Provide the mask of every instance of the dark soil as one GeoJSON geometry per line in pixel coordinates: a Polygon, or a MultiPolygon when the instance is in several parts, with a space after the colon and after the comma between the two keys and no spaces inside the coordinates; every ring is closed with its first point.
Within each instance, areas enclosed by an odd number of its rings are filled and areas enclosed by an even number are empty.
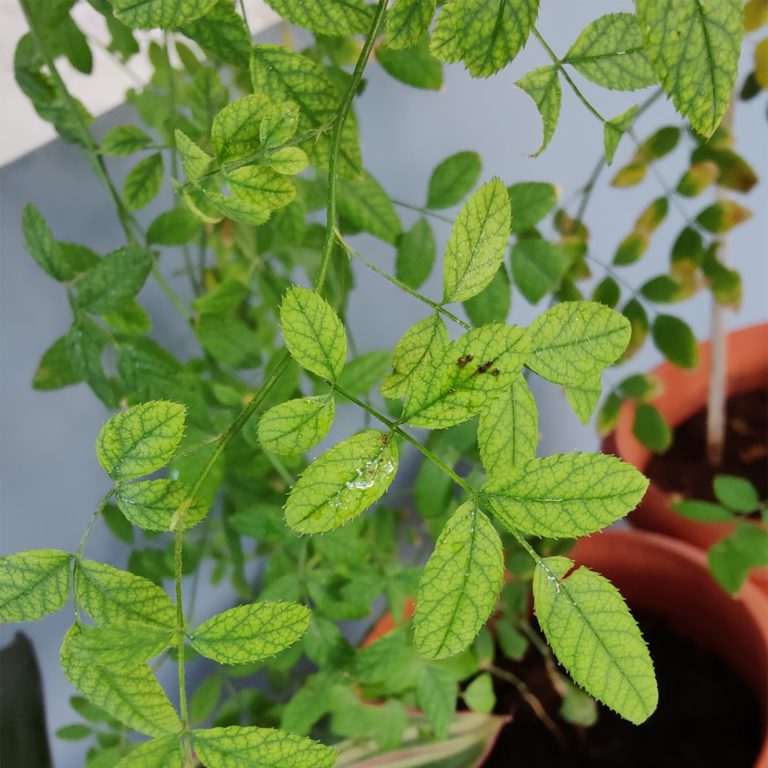
{"type": "Polygon", "coordinates": [[[699,412],[675,428],[672,446],[665,454],[653,456],[644,472],[665,491],[679,493],[688,498],[714,500],[713,481],[716,474],[737,475],[750,481],[756,488],[761,499],[768,498],[768,390],[755,390],[728,398],[725,449],[722,465],[715,467],[709,464],[706,457],[706,411],[699,412]]]}
{"type": "Polygon", "coordinates": [[[551,683],[541,657],[531,649],[521,663],[497,658],[496,665],[512,672],[527,683],[557,725],[561,735],[560,742],[522,699],[516,688],[507,683],[496,680],[497,714],[512,714],[513,721],[503,729],[487,763],[488,768],[512,768],[517,765],[543,768],[752,768],[761,746],[762,730],[759,703],[749,686],[720,659],[670,630],[665,621],[651,615],[635,612],[650,647],[659,684],[660,702],[657,712],[641,726],[634,726],[601,706],[597,724],[590,728],[571,726],[558,716],[560,700],[551,683]]]}

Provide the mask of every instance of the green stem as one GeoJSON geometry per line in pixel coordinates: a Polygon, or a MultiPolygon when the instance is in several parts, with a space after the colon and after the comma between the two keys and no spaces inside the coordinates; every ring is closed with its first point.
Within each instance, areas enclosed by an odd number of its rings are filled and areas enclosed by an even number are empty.
{"type": "Polygon", "coordinates": [[[343,128],[359,85],[387,6],[388,0],[378,0],[375,13],[353,72],[336,115],[331,141],[331,147],[329,155],[326,224],[325,238],[322,251],[321,265],[316,287],[318,293],[322,292],[334,244],[334,233],[337,221],[337,186],[338,164],[343,128]]]}
{"type": "Polygon", "coordinates": [[[96,522],[103,512],[106,506],[117,489],[114,487],[107,492],[101,500],[98,506],[90,518],[85,531],[81,539],[77,550],[75,554],[75,560],[79,561],[82,557],[84,550],[96,522]]]}
{"type": "Polygon", "coordinates": [[[471,326],[441,305],[431,300],[414,289],[401,282],[400,280],[381,269],[375,264],[367,259],[344,239],[340,232],[336,228],[335,237],[338,242],[348,255],[358,260],[368,268],[405,292],[451,320],[466,330],[471,330],[471,326]]]}
{"type": "Polygon", "coordinates": [[[449,224],[453,225],[454,221],[449,217],[422,206],[419,206],[397,199],[392,198],[392,203],[397,206],[407,209],[449,224]]]}

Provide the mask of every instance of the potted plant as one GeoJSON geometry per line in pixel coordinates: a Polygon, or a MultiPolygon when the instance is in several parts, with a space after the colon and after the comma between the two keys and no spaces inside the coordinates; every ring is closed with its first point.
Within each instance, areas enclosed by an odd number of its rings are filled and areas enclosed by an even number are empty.
{"type": "MultiPolygon", "coordinates": [[[[647,646],[620,594],[600,573],[575,566],[557,543],[597,532],[629,512],[642,498],[647,482],[633,466],[601,453],[536,457],[537,413],[523,370],[565,387],[580,414],[595,410],[603,371],[623,354],[632,335],[631,320],[598,302],[568,300],[541,312],[528,328],[506,323],[510,285],[504,261],[511,232],[517,235],[511,270],[517,284],[540,293],[544,265],[580,258],[578,236],[557,247],[534,230],[554,204],[548,184],[506,185],[481,174],[477,156],[464,151],[437,166],[430,180],[424,212],[460,205],[443,257],[443,295],[437,301],[418,292],[435,259],[435,238],[424,218],[405,233],[393,201],[363,166],[353,105],[374,47],[384,69],[413,86],[436,87],[443,61],[462,61],[474,76],[487,76],[505,67],[532,36],[549,62],[517,81],[542,113],[545,146],[559,119],[561,79],[580,96],[570,66],[604,87],[634,89],[658,83],[703,137],[714,133],[726,109],[741,45],[741,5],[732,0],[695,19],[681,19],[665,3],[637,0],[637,14],[612,14],[590,22],[561,61],[535,26],[537,2],[479,10],[450,1],[435,15],[435,3],[271,0],[275,11],[314,34],[306,49],[251,43],[243,7],[226,0],[92,0],[111,34],[110,51],[127,60],[145,42],[154,73],[146,87],[128,94],[145,126],[120,125],[98,140],[59,71],[62,56],[83,73],[91,69],[90,43],[70,15],[71,2],[40,5],[20,0],[30,31],[17,44],[16,79],[39,113],[83,152],[113,203],[124,242],[106,255],[57,239],[40,211],[28,205],[22,222],[28,253],[67,294],[73,322],[44,354],[33,383],[44,390],[85,382],[113,414],[96,437],[96,456],[113,485],[95,507],[76,552],[45,548],[0,558],[0,620],[35,621],[72,603],[74,624],[62,643],[60,666],[80,695],[71,704],[88,723],[60,735],[90,739],[89,765],[150,766],[329,766],[370,739],[386,750],[409,738],[408,712],[391,678],[393,658],[412,661],[411,673],[425,678],[419,733],[440,734],[454,709],[455,685],[446,686],[446,666],[472,673],[500,594],[521,588],[504,586],[505,557],[533,582],[534,606],[550,650],[579,686],[632,723],[643,723],[657,707],[657,686],[647,646]],[[354,262],[370,269],[424,306],[425,315],[390,350],[350,355],[355,331],[345,320],[354,262]],[[399,617],[416,587],[413,633],[356,653],[336,623],[370,616],[371,600],[381,596],[399,617]],[[151,319],[136,298],[147,279],[155,280],[188,325],[200,353],[185,362],[150,337],[151,319]],[[405,490],[429,506],[426,525],[389,503],[364,516],[388,491],[408,446],[426,461],[416,488],[405,490]],[[201,562],[211,563],[213,580],[230,579],[241,604],[203,620],[193,612],[201,562]],[[133,546],[127,570],[86,558],[89,534],[102,521],[133,546]],[[310,463],[305,455],[324,441],[341,403],[364,415],[367,427],[333,444],[310,463]],[[369,261],[349,240],[359,230],[397,246],[396,275],[369,261]],[[687,57],[671,76],[668,60],[680,58],[683,32],[698,37],[723,34],[716,61],[687,57]],[[399,551],[407,534],[437,541],[424,569],[399,551]],[[137,213],[159,194],[169,170],[174,205],[148,223],[137,213]],[[358,686],[387,683],[383,707],[363,703],[358,686]],[[169,661],[175,666],[173,704],[154,673],[169,661]],[[109,158],[141,156],[118,185],[109,158]],[[190,285],[188,301],[168,277],[175,257],[190,285]],[[217,665],[192,692],[189,677],[204,657],[217,665]],[[246,576],[245,562],[262,556],[264,573],[255,589],[246,576]],[[711,89],[690,93],[690,77],[712,73],[711,89]],[[320,670],[302,683],[304,655],[320,670]],[[275,696],[251,677],[264,669],[275,696]],[[141,29],[162,29],[162,39],[143,40],[141,29]],[[662,26],[679,29],[669,40],[657,37],[662,26]],[[468,475],[464,463],[476,453],[480,460],[468,475]]],[[[498,720],[472,718],[460,724],[458,739],[497,728],[498,720]]],[[[632,122],[626,115],[606,126],[608,153],[632,122]]],[[[567,700],[591,704],[558,672],[567,700]]],[[[482,672],[474,700],[487,703],[489,682],[482,672]]]]}

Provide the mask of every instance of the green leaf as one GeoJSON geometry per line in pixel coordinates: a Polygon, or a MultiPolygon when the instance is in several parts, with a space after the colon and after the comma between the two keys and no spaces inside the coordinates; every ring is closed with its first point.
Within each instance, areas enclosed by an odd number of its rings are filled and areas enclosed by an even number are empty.
{"type": "Polygon", "coordinates": [[[176,628],[176,608],[163,589],[149,580],[125,571],[119,570],[105,564],[87,560],[80,560],[75,570],[75,591],[79,605],[84,612],[100,624],[109,624],[130,621],[176,628]]]}
{"type": "Polygon", "coordinates": [[[462,694],[465,703],[471,711],[485,713],[487,714],[492,712],[496,703],[496,697],[493,685],[493,681],[489,673],[485,672],[477,676],[467,687],[462,694]]]}
{"type": "Polygon", "coordinates": [[[347,393],[357,397],[365,395],[380,381],[389,367],[391,359],[391,353],[386,350],[379,350],[363,354],[353,359],[344,369],[339,379],[339,386],[347,393]]]}
{"type": "Polygon", "coordinates": [[[274,148],[283,145],[295,135],[298,126],[299,116],[299,110],[295,103],[288,101],[270,105],[267,109],[259,127],[259,138],[264,148],[274,148]]]}
{"type": "Polygon", "coordinates": [[[243,19],[228,0],[219,0],[213,8],[201,19],[185,24],[181,30],[183,34],[196,42],[215,57],[244,70],[248,69],[252,44],[250,33],[243,19]]]}
{"type": "Polygon", "coordinates": [[[372,8],[362,0],[316,0],[310,3],[297,3],[290,0],[267,0],[269,5],[286,20],[319,34],[333,36],[340,36],[361,34],[366,32],[372,21],[372,8]]]}
{"type": "Polygon", "coordinates": [[[212,716],[215,712],[221,698],[223,684],[222,677],[215,672],[202,681],[193,694],[190,701],[190,720],[194,723],[203,722],[212,716]]]}
{"type": "Polygon", "coordinates": [[[436,543],[434,551],[424,569],[417,592],[414,619],[414,643],[420,654],[433,659],[444,658],[458,654],[472,642],[491,614],[502,586],[504,567],[502,548],[498,534],[486,516],[471,502],[467,502],[458,509],[447,522],[436,543]]]}
{"type": "Polygon", "coordinates": [[[698,345],[691,329],[684,321],[674,316],[666,315],[658,315],[653,323],[652,332],[654,343],[659,350],[666,358],[679,367],[686,368],[695,368],[698,364],[699,356],[698,345]]]}
{"type": "Polygon", "coordinates": [[[224,173],[227,183],[235,197],[263,210],[273,210],[284,207],[292,202],[296,194],[295,186],[291,181],[273,169],[263,166],[246,166],[224,173]]]}
{"type": "Polygon", "coordinates": [[[378,48],[376,53],[377,61],[388,74],[396,79],[413,87],[437,91],[443,86],[443,71],[442,64],[432,56],[429,50],[428,38],[424,37],[412,47],[402,50],[397,50],[382,46],[378,48]]]}
{"type": "Polygon", "coordinates": [[[514,246],[511,253],[512,276],[515,284],[526,299],[532,304],[536,304],[545,296],[555,291],[570,266],[572,255],[566,248],[543,239],[534,238],[519,240],[514,246]]]}
{"type": "Polygon", "coordinates": [[[231,726],[192,732],[196,755],[210,768],[330,768],[335,764],[338,754],[336,750],[309,739],[279,730],[268,728],[231,726]]]}
{"type": "Polygon", "coordinates": [[[741,477],[728,475],[717,475],[714,480],[714,492],[717,499],[728,508],[740,513],[751,513],[758,508],[760,500],[756,489],[749,481],[741,477]]]}
{"type": "Polygon", "coordinates": [[[145,132],[136,126],[130,125],[121,125],[113,128],[107,133],[102,141],[100,149],[102,153],[108,156],[117,157],[126,156],[143,149],[152,143],[152,138],[145,132]]]}
{"type": "Polygon", "coordinates": [[[105,333],[95,322],[86,315],[82,315],[76,319],[66,337],[65,343],[67,353],[75,371],[79,377],[87,382],[97,396],[110,408],[114,408],[116,404],[115,394],[111,383],[105,375],[102,362],[102,355],[105,344],[105,333]]]}
{"type": "Polygon", "coordinates": [[[327,434],[335,416],[335,401],[331,394],[302,398],[287,401],[272,408],[261,417],[258,424],[258,439],[265,449],[281,455],[297,455],[305,452],[320,442],[327,434]]]}
{"type": "Polygon", "coordinates": [[[385,21],[386,39],[387,46],[394,50],[399,50],[412,47],[422,38],[429,27],[435,12],[436,0],[398,0],[388,9],[385,21]]]}
{"type": "Polygon", "coordinates": [[[132,525],[118,508],[118,507],[112,504],[107,504],[102,513],[104,521],[109,529],[116,538],[132,546],[134,539],[134,533],[132,525]]]}
{"type": "Polygon", "coordinates": [[[538,414],[535,401],[523,376],[518,373],[509,389],[493,399],[481,410],[477,430],[477,439],[483,466],[489,476],[499,476],[515,469],[535,457],[538,440],[538,414]]]}
{"type": "Polygon", "coordinates": [[[562,96],[557,67],[551,66],[545,66],[532,71],[516,82],[516,85],[526,92],[534,102],[542,118],[543,124],[543,138],[541,146],[532,156],[537,156],[541,154],[552,139],[559,119],[562,96]]]}
{"type": "Polygon", "coordinates": [[[197,181],[207,172],[214,159],[209,155],[187,136],[182,131],[177,129],[174,134],[176,147],[179,153],[184,171],[187,177],[191,181],[197,181]]]}
{"type": "Polygon", "coordinates": [[[631,358],[642,346],[648,333],[648,316],[642,304],[636,299],[631,299],[624,307],[621,314],[629,321],[631,329],[631,337],[626,349],[621,359],[624,360],[631,358]]]}
{"type": "Polygon", "coordinates": [[[46,391],[57,389],[79,383],[82,379],[82,375],[69,355],[66,337],[61,337],[54,342],[43,355],[34,374],[32,384],[34,389],[46,391]]]}
{"type": "Polygon", "coordinates": [[[613,161],[618,146],[623,136],[632,125],[640,108],[636,105],[615,117],[607,121],[604,126],[604,149],[606,162],[609,166],[613,161]]]}
{"type": "Polygon", "coordinates": [[[127,755],[121,759],[115,768],[183,768],[183,759],[180,748],[180,741],[177,735],[155,738],[142,744],[134,749],[127,755]]]}
{"type": "Polygon", "coordinates": [[[338,185],[338,209],[343,221],[357,229],[366,231],[391,244],[395,244],[401,232],[401,224],[390,198],[376,180],[367,172],[358,178],[352,179],[340,179],[338,185]]]}
{"type": "Polygon", "coordinates": [[[309,625],[311,615],[309,609],[302,605],[284,602],[261,602],[237,607],[223,612],[204,622],[190,633],[192,645],[199,653],[220,663],[236,665],[263,660],[288,648],[304,635],[309,625]]]}
{"type": "Polygon", "coordinates": [[[629,398],[643,402],[649,402],[655,399],[663,390],[663,384],[658,378],[650,374],[634,374],[623,380],[620,385],[620,391],[623,396],[629,398]]]}
{"type": "Polygon", "coordinates": [[[397,446],[391,436],[375,430],[367,430],[342,441],[324,453],[304,471],[290,493],[285,508],[286,523],[297,533],[323,533],[339,527],[351,521],[378,500],[385,492],[395,476],[398,462],[397,446]]]}
{"type": "Polygon", "coordinates": [[[249,292],[247,286],[239,280],[230,278],[224,280],[206,293],[193,300],[192,307],[201,314],[213,314],[226,313],[237,309],[247,297],[249,292]]]}
{"type": "Polygon", "coordinates": [[[533,583],[534,607],[539,624],[549,644],[558,659],[575,681],[591,695],[632,723],[641,724],[657,709],[658,693],[651,658],[639,629],[620,594],[605,578],[585,567],[578,568],[567,577],[574,563],[565,557],[547,557],[536,565],[533,583]]]}
{"type": "Polygon", "coordinates": [[[621,288],[616,280],[608,274],[595,287],[592,294],[591,300],[601,303],[611,308],[615,308],[621,297],[621,288]]]}
{"type": "Polygon", "coordinates": [[[130,210],[137,210],[146,207],[159,193],[162,185],[164,172],[163,162],[161,153],[157,152],[139,161],[129,172],[125,179],[123,187],[123,199],[126,207],[130,210]]]}
{"type": "Polygon", "coordinates": [[[611,433],[617,425],[623,400],[617,393],[611,392],[606,398],[599,411],[597,417],[597,431],[600,436],[605,436],[611,433]]]}
{"type": "Polygon", "coordinates": [[[324,379],[332,381],[337,380],[344,366],[347,354],[347,340],[341,321],[328,303],[315,292],[309,289],[294,285],[289,288],[284,297],[280,309],[280,320],[285,343],[292,356],[302,367],[324,379]]]}
{"type": "Polygon", "coordinates": [[[444,303],[464,301],[477,294],[490,283],[502,263],[510,230],[510,201],[505,187],[499,179],[493,179],[475,192],[463,206],[453,226],[444,259],[444,303]]]}
{"type": "Polygon", "coordinates": [[[539,1],[535,0],[446,0],[431,38],[431,52],[439,59],[446,62],[463,62],[473,77],[487,77],[502,69],[513,60],[524,46],[538,15],[539,1]]]}
{"type": "Polygon", "coordinates": [[[594,699],[566,679],[562,678],[565,690],[559,712],[560,716],[567,722],[573,725],[589,728],[595,725],[599,716],[598,708],[594,699]]]}
{"type": "Polygon", "coordinates": [[[128,26],[134,28],[171,28],[180,26],[203,16],[216,4],[217,0],[111,0],[115,15],[128,26]]]}
{"type": "Polygon", "coordinates": [[[97,439],[96,452],[100,464],[114,480],[124,480],[136,478],[149,474],[166,465],[173,457],[184,433],[186,410],[185,406],[168,401],[157,400],[137,405],[112,417],[101,430],[97,439]]]}
{"type": "Polygon", "coordinates": [[[483,497],[487,499],[491,509],[503,524],[511,530],[540,537],[571,538],[598,531],[627,514],[640,502],[648,485],[646,478],[632,466],[613,456],[597,453],[572,453],[533,459],[514,472],[490,478],[483,490],[483,497]]]}
{"type": "Polygon", "coordinates": [[[35,621],[62,608],[69,600],[72,555],[58,550],[31,550],[0,557],[0,623],[35,621]]]}
{"type": "Polygon", "coordinates": [[[151,736],[160,736],[178,731],[181,726],[176,712],[148,666],[144,665],[122,666],[105,666],[98,657],[85,659],[76,653],[74,643],[82,630],[74,625],[68,632],[61,649],[60,658],[61,668],[74,687],[90,701],[103,709],[110,715],[128,727],[151,736]]]}
{"type": "Polygon", "coordinates": [[[636,407],[632,431],[634,436],[644,445],[655,453],[664,453],[670,447],[673,437],[670,426],[656,407],[650,404],[643,403],[636,407]]]}
{"type": "MultiPolygon", "coordinates": [[[[299,107],[299,134],[326,128],[335,120],[339,99],[336,88],[323,68],[302,54],[290,51],[281,46],[257,45],[252,49],[251,74],[253,88],[256,93],[263,93],[274,102],[292,101],[299,107]]],[[[343,127],[340,160],[340,172],[345,177],[356,177],[360,171],[361,161],[358,133],[354,116],[350,114],[343,127]]],[[[330,134],[325,131],[307,140],[302,146],[316,166],[327,168],[330,147],[330,134]]]]}
{"type": "Polygon", "coordinates": [[[583,76],[601,86],[609,89],[628,91],[647,87],[655,83],[657,78],[644,52],[643,41],[636,17],[630,13],[613,13],[602,16],[591,23],[583,30],[566,55],[562,62],[573,65],[583,76]]]}
{"type": "Polygon", "coordinates": [[[26,249],[44,271],[58,281],[65,281],[71,279],[75,274],[61,252],[60,246],[54,239],[50,229],[39,211],[32,204],[28,204],[23,208],[22,219],[22,227],[26,249]]]}
{"type": "Polygon", "coordinates": [[[265,164],[278,173],[284,175],[297,175],[306,169],[309,164],[309,159],[306,153],[298,147],[286,147],[273,152],[265,159],[265,164]]]}
{"type": "Polygon", "coordinates": [[[208,512],[208,504],[201,498],[190,500],[188,487],[182,481],[166,479],[160,479],[140,482],[122,486],[116,491],[115,498],[120,509],[127,519],[144,530],[157,531],[175,531],[179,521],[177,513],[183,508],[183,529],[188,530],[203,520],[208,512]]]}
{"type": "Polygon", "coordinates": [[[216,115],[211,130],[211,141],[219,162],[224,163],[244,158],[254,153],[260,143],[260,124],[270,106],[270,100],[264,95],[256,93],[247,95],[228,104],[216,115]]]}
{"type": "Polygon", "coordinates": [[[104,314],[103,319],[115,330],[120,333],[135,336],[143,336],[149,333],[152,327],[152,322],[150,316],[138,302],[134,300],[129,300],[115,310],[104,314]]]}
{"type": "Polygon", "coordinates": [[[507,188],[511,203],[512,219],[511,227],[513,232],[518,233],[531,229],[553,209],[558,200],[558,191],[552,184],[541,182],[520,182],[512,185],[507,188]]]}
{"type": "Polygon", "coordinates": [[[395,271],[396,277],[406,285],[414,289],[418,289],[430,275],[434,264],[436,253],[436,243],[433,231],[428,221],[424,218],[419,218],[411,229],[401,234],[398,244],[395,271]]]}
{"type": "Polygon", "coordinates": [[[405,397],[418,385],[420,375],[425,372],[432,372],[444,356],[450,343],[447,330],[440,316],[436,313],[425,318],[417,323],[405,333],[396,346],[392,358],[392,372],[387,375],[382,383],[381,394],[390,398],[405,397]]]}
{"type": "Polygon", "coordinates": [[[427,665],[422,668],[418,681],[416,692],[417,706],[426,714],[436,739],[441,740],[447,737],[449,727],[455,716],[457,689],[455,678],[451,671],[439,666],[427,665]]]}
{"type": "Polygon", "coordinates": [[[448,208],[457,204],[473,189],[479,179],[482,169],[482,162],[480,157],[476,152],[468,151],[462,151],[450,156],[441,162],[434,170],[429,181],[427,200],[427,207],[434,209],[448,208]]]}
{"type": "Polygon", "coordinates": [[[706,137],[711,136],[720,123],[731,99],[738,71],[738,63],[743,35],[743,4],[738,0],[724,0],[714,3],[705,3],[700,0],[672,0],[662,3],[651,0],[636,0],[635,4],[640,27],[645,41],[645,51],[666,93],[670,96],[678,110],[689,120],[696,131],[706,137]]]}
{"type": "Polygon", "coordinates": [[[449,346],[432,370],[423,369],[413,381],[403,418],[413,425],[434,428],[445,428],[465,421],[480,412],[487,402],[512,385],[529,351],[530,339],[524,330],[512,325],[492,324],[469,331],[449,346]]]}
{"type": "Polygon", "coordinates": [[[113,251],[86,273],[78,287],[78,304],[84,309],[97,314],[102,314],[121,309],[123,305],[135,296],[143,286],[151,270],[153,262],[152,256],[146,249],[135,246],[129,246],[113,251]]]}
{"type": "Polygon", "coordinates": [[[598,404],[602,391],[602,382],[599,374],[595,379],[589,380],[580,385],[575,385],[565,388],[566,397],[572,409],[581,423],[587,425],[589,422],[598,404]]]}
{"type": "Polygon", "coordinates": [[[169,246],[182,245],[189,242],[200,233],[200,224],[196,217],[185,209],[176,208],[162,213],[151,222],[147,230],[146,238],[148,244],[157,244],[169,246]]]}
{"type": "Polygon", "coordinates": [[[464,308],[471,322],[477,327],[487,324],[506,321],[511,305],[511,285],[509,277],[503,263],[489,284],[478,294],[463,303],[464,308]]]}
{"type": "Polygon", "coordinates": [[[732,595],[736,595],[748,576],[751,568],[768,566],[768,531],[754,525],[740,523],[732,535],[718,542],[709,549],[708,558],[710,571],[719,584],[732,595]]]}
{"type": "Polygon", "coordinates": [[[709,206],[699,213],[696,220],[703,228],[712,233],[719,234],[729,231],[734,227],[750,218],[753,214],[734,200],[723,200],[709,206]]]}
{"type": "Polygon", "coordinates": [[[85,664],[92,663],[110,667],[134,667],[156,656],[169,646],[174,637],[174,630],[169,627],[161,627],[133,622],[123,622],[104,628],[98,628],[81,624],[78,632],[68,639],[68,652],[72,657],[85,664]]]}
{"type": "Polygon", "coordinates": [[[59,728],[55,733],[56,738],[67,740],[79,740],[84,739],[91,735],[93,731],[89,726],[81,724],[74,724],[59,728]]]}
{"type": "Polygon", "coordinates": [[[696,500],[688,500],[686,499],[672,504],[673,509],[680,514],[697,522],[710,523],[733,522],[735,516],[726,509],[717,504],[709,502],[696,500]]]}
{"type": "Polygon", "coordinates": [[[590,302],[564,302],[549,309],[537,317],[527,330],[533,347],[526,363],[536,373],[552,382],[568,386],[578,386],[594,379],[595,375],[618,359],[629,341],[631,332],[630,323],[625,317],[601,304],[590,302]]]}

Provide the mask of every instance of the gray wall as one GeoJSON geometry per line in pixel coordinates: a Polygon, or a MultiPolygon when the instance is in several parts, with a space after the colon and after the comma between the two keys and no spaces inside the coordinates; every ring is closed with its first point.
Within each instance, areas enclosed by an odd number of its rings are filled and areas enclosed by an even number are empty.
{"type": "MultiPolygon", "coordinates": [[[[121,233],[106,196],[75,148],[56,141],[0,170],[1,217],[0,222],[0,376],[0,553],[32,548],[75,549],[90,513],[108,485],[92,450],[95,436],[108,414],[83,385],[52,393],[33,392],[29,384],[43,350],[69,326],[69,312],[63,290],[38,269],[24,251],[19,226],[22,206],[31,200],[48,219],[57,238],[83,242],[102,253],[121,244],[121,233]]],[[[550,148],[536,161],[527,156],[540,142],[540,120],[527,96],[513,86],[516,78],[546,61],[534,41],[508,70],[488,80],[471,81],[458,65],[447,68],[445,88],[439,93],[418,92],[397,83],[373,65],[359,108],[366,165],[394,197],[418,204],[424,202],[430,172],[441,159],[460,149],[477,149],[484,159],[484,179],[497,174],[507,183],[519,180],[548,180],[561,185],[566,200],[587,178],[602,149],[601,128],[567,89],[563,93],[562,119],[550,148]]],[[[423,307],[358,266],[358,289],[352,300],[350,321],[362,350],[390,347],[408,326],[424,315],[423,307]]],[[[744,272],[745,292],[743,308],[728,318],[732,328],[768,320],[764,297],[768,286],[766,187],[762,182],[747,201],[757,214],[731,237],[732,263],[744,272]]],[[[594,196],[587,216],[593,227],[592,253],[606,262],[642,207],[661,192],[651,178],[632,191],[617,191],[603,184],[594,196]]],[[[72,618],[69,609],[26,628],[41,655],[51,731],[73,720],[66,698],[73,692],[57,666],[57,648],[72,618]]],[[[597,447],[592,429],[580,426],[555,388],[535,383],[541,411],[542,453],[597,447]]],[[[565,51],[575,37],[583,19],[616,9],[616,2],[544,2],[540,27],[556,51],[565,51]]],[[[768,176],[764,99],[738,111],[736,129],[741,147],[763,180],[768,176]]],[[[154,318],[156,338],[183,351],[189,343],[189,333],[154,285],[148,285],[140,297],[154,318]]],[[[674,210],[659,232],[647,257],[624,273],[633,282],[664,270],[670,243],[683,224],[674,210]]],[[[99,525],[88,547],[89,556],[124,565],[126,552],[99,525]]],[[[607,117],[614,116],[643,97],[602,92],[586,83],[584,89],[607,117]]],[[[702,339],[707,335],[708,303],[702,295],[678,308],[702,339]]],[[[363,235],[356,244],[370,258],[392,271],[392,248],[363,235]]],[[[81,745],[56,740],[53,746],[59,768],[82,765],[81,745]]],[[[201,598],[200,617],[227,605],[231,595],[207,590],[201,598]]],[[[640,123],[639,132],[675,115],[669,106],[659,102],[640,123]]],[[[537,311],[516,295],[509,320],[527,324],[537,311]]],[[[97,134],[133,117],[123,107],[97,121],[97,134]]],[[[679,152],[658,166],[671,185],[676,181],[679,152]]],[[[649,347],[632,364],[633,370],[651,367],[659,358],[649,347]]],[[[356,417],[345,408],[343,422],[335,427],[336,436],[349,432],[356,417]]],[[[163,257],[167,274],[179,267],[180,255],[172,251],[163,257]]],[[[632,152],[631,142],[624,140],[615,162],[620,165],[632,152]]],[[[440,271],[424,289],[429,295],[439,296],[440,271]]],[[[169,206],[168,194],[146,212],[147,218],[169,206]]],[[[1,627],[0,644],[6,644],[16,627],[1,627]]],[[[448,227],[435,225],[441,245],[447,240],[448,227]]],[[[171,277],[180,292],[187,290],[183,278],[171,277]]],[[[402,219],[408,226],[416,217],[403,210],[402,219]]],[[[685,207],[693,214],[697,203],[685,207]]]]}

